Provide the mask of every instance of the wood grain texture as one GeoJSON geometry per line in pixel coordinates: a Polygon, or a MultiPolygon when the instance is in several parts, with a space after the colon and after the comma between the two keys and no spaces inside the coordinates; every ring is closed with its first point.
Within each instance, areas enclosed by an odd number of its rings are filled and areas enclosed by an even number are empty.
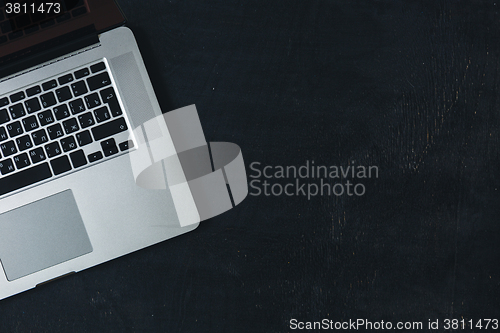
{"type": "MultiPolygon", "coordinates": [[[[491,1],[229,1],[144,1],[118,0],[137,39],[163,110],[167,111],[195,103],[208,141],[231,141],[241,146],[247,169],[255,160],[265,165],[300,166],[311,160],[318,165],[378,165],[379,178],[366,180],[365,196],[318,196],[310,199],[296,196],[250,196],[237,208],[204,223],[194,232],[0,302],[0,331],[47,331],[288,332],[290,319],[312,321],[326,318],[336,321],[363,318],[375,321],[423,321],[448,318],[500,318],[499,293],[500,281],[499,258],[500,144],[499,117],[500,23],[497,4],[491,1]]],[[[288,180],[274,180],[283,185],[288,180]]]]}

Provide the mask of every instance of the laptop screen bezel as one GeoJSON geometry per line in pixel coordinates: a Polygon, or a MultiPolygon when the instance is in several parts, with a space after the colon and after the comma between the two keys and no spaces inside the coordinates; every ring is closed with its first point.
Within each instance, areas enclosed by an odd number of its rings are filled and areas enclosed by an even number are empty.
{"type": "Polygon", "coordinates": [[[93,25],[95,33],[101,33],[125,24],[125,18],[120,9],[114,0],[85,0],[88,9],[88,13],[45,29],[42,31],[34,33],[12,41],[0,46],[0,64],[5,64],[19,60],[19,56],[11,56],[14,55],[29,55],[33,56],[33,52],[30,52],[30,49],[36,49],[36,45],[45,43],[48,41],[56,39],[64,35],[88,26],[93,25]]]}

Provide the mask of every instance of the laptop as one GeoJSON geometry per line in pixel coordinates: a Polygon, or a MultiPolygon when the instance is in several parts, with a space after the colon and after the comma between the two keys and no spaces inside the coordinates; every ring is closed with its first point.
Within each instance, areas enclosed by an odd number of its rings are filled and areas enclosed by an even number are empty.
{"type": "Polygon", "coordinates": [[[0,299],[28,290],[46,282],[90,267],[193,230],[197,223],[182,227],[169,190],[149,189],[136,185],[129,155],[133,153],[138,144],[134,129],[162,114],[132,32],[124,26],[124,18],[114,0],[69,0],[50,3],[35,1],[18,1],[14,4],[0,0],[0,263],[0,299]]]}

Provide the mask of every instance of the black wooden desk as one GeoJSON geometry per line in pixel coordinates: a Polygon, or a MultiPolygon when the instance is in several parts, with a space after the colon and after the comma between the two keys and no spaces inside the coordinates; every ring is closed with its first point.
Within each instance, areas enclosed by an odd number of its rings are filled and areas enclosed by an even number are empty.
{"type": "MultiPolygon", "coordinates": [[[[429,321],[441,320],[439,331],[444,331],[444,319],[475,320],[500,317],[499,286],[500,118],[499,1],[452,1],[143,1],[119,0],[138,42],[162,107],[166,111],[195,103],[208,141],[236,142],[242,149],[249,177],[258,175],[249,165],[272,166],[272,178],[249,178],[276,184],[274,192],[297,179],[274,177],[278,167],[311,165],[338,166],[378,166],[378,178],[357,179],[366,187],[364,195],[318,195],[308,198],[290,187],[294,195],[251,195],[237,208],[201,224],[196,231],[0,302],[1,332],[136,331],[185,332],[293,332],[293,323],[330,320],[334,323],[360,319],[376,322],[422,322],[425,331],[429,321]]],[[[297,178],[301,183],[321,185],[321,178],[297,178]]],[[[347,180],[327,178],[330,185],[347,180]]]]}

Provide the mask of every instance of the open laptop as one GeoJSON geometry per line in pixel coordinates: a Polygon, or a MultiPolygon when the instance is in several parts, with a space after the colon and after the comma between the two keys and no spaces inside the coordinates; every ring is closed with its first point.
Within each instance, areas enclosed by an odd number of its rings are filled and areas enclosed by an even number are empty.
{"type": "Polygon", "coordinates": [[[148,190],[136,185],[128,156],[138,145],[132,129],[162,114],[131,30],[123,26],[124,18],[114,0],[69,0],[53,3],[50,9],[47,2],[17,1],[16,8],[6,0],[0,0],[0,263],[0,300],[61,276],[87,268],[192,230],[199,224],[181,227],[170,192],[166,190],[148,190]]]}

